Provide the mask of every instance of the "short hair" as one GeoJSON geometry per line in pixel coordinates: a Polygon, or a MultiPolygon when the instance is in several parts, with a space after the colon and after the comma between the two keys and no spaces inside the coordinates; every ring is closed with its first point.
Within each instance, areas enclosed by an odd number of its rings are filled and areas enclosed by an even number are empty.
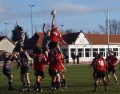
{"type": "Polygon", "coordinates": [[[101,52],[99,55],[98,53],[98,58],[104,57],[103,56],[103,54],[101,52]]]}
{"type": "Polygon", "coordinates": [[[22,27],[18,27],[19,32],[20,31],[23,31],[23,28],[22,27]]]}
{"type": "Polygon", "coordinates": [[[40,47],[37,51],[37,54],[41,54],[42,53],[42,49],[40,47]]]}

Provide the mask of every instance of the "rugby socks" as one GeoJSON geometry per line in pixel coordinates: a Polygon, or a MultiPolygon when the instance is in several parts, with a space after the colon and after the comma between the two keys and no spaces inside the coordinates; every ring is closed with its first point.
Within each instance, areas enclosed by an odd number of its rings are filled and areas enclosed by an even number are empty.
{"type": "Polygon", "coordinates": [[[64,88],[66,85],[66,79],[63,79],[62,81],[64,88]]]}
{"type": "Polygon", "coordinates": [[[12,80],[9,80],[8,85],[9,83],[9,88],[12,88],[12,80]]]}
{"type": "Polygon", "coordinates": [[[27,87],[30,88],[30,83],[29,84],[28,82],[27,87]]]}
{"type": "Polygon", "coordinates": [[[107,84],[104,80],[105,91],[107,91],[107,84]]]}
{"type": "Polygon", "coordinates": [[[56,82],[56,87],[59,91],[60,86],[60,82],[56,81],[55,84],[56,82]]]}
{"type": "Polygon", "coordinates": [[[25,90],[26,86],[26,83],[23,83],[23,87],[25,90]]]}
{"type": "Polygon", "coordinates": [[[97,84],[98,83],[94,82],[94,87],[95,87],[94,91],[96,92],[97,88],[97,84]]]}
{"type": "Polygon", "coordinates": [[[51,81],[51,87],[52,89],[56,89],[56,83],[53,81],[51,81]]]}
{"type": "Polygon", "coordinates": [[[37,80],[36,82],[37,88],[40,88],[40,84],[37,80]]]}

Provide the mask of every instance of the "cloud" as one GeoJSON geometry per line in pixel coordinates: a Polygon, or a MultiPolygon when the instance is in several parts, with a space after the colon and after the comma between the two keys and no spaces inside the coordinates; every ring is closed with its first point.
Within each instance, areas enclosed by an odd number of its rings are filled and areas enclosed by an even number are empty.
{"type": "Polygon", "coordinates": [[[61,14],[68,15],[72,15],[86,13],[94,13],[102,11],[102,9],[96,7],[92,7],[87,5],[75,3],[69,2],[71,1],[66,1],[62,2],[58,1],[60,2],[52,2],[51,4],[47,5],[46,4],[47,8],[44,9],[44,15],[46,11],[47,13],[48,11],[49,9],[49,11],[53,9],[57,10],[57,12],[60,16],[61,14]]]}
{"type": "Polygon", "coordinates": [[[71,13],[81,13],[90,11],[91,10],[87,7],[82,5],[78,5],[74,4],[76,5],[70,4],[62,4],[64,5],[56,6],[56,10],[61,11],[59,12],[68,13],[66,14],[71,13]]]}

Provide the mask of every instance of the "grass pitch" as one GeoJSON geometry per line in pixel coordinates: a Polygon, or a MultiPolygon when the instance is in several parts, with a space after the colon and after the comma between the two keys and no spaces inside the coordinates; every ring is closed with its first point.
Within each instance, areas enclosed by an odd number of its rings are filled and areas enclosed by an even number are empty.
{"type": "MultiPolygon", "coordinates": [[[[97,92],[92,92],[94,88],[93,84],[92,71],[94,70],[88,68],[88,65],[69,65],[71,66],[66,66],[67,70],[65,73],[65,76],[67,80],[67,88],[62,91],[58,91],[52,92],[50,89],[50,80],[51,80],[48,74],[48,71],[46,66],[45,77],[42,82],[42,86],[43,92],[41,94],[120,94],[120,88],[119,84],[117,85],[116,85],[112,76],[111,77],[111,81],[108,85],[108,91],[104,91],[104,87],[102,83],[99,84],[97,92]]],[[[30,92],[22,92],[22,84],[20,80],[20,69],[18,69],[12,68],[11,70],[14,76],[13,86],[15,87],[15,91],[8,91],[8,82],[6,76],[3,75],[2,70],[1,68],[0,71],[0,94],[39,94],[41,93],[39,92],[35,92],[33,88],[35,83],[35,79],[34,72],[33,68],[30,68],[30,75],[31,85],[32,91],[30,92]]],[[[118,80],[118,82],[120,77],[119,74],[119,70],[117,70],[118,80]]]]}

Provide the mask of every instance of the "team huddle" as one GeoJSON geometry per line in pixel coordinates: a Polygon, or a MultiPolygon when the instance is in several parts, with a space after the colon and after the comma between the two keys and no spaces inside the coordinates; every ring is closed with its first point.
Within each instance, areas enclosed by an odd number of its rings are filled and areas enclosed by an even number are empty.
{"type": "Polygon", "coordinates": [[[93,73],[93,77],[95,82],[94,83],[94,87],[95,87],[94,91],[97,91],[97,84],[102,80],[104,84],[105,90],[106,92],[107,90],[107,86],[110,80],[110,75],[109,75],[112,71],[112,74],[115,80],[115,83],[118,84],[118,80],[116,74],[115,74],[118,61],[118,60],[114,54],[112,50],[111,51],[110,49],[109,54],[106,59],[103,58],[103,54],[96,54],[96,57],[95,57],[90,65],[91,67],[92,65],[94,70],[93,73]],[[106,79],[107,77],[107,81],[106,79]]]}
{"type": "MultiPolygon", "coordinates": [[[[51,90],[53,91],[57,90],[61,90],[60,87],[66,87],[66,80],[64,75],[64,71],[66,71],[66,69],[64,65],[64,59],[62,54],[60,50],[59,41],[63,42],[66,46],[67,44],[62,38],[58,27],[55,27],[54,21],[55,19],[55,13],[54,15],[52,10],[53,19],[52,20],[52,25],[51,30],[45,31],[45,22],[43,25],[43,32],[44,36],[42,44],[42,48],[38,48],[36,52],[32,58],[34,59],[34,67],[35,75],[36,79],[34,88],[37,92],[38,91],[42,92],[41,83],[41,82],[44,77],[45,65],[48,65],[48,72],[51,78],[51,90]]],[[[21,27],[17,24],[18,29],[19,33],[19,38],[14,49],[12,54],[8,53],[9,52],[4,52],[3,55],[4,62],[3,69],[3,74],[7,76],[8,80],[9,90],[14,90],[12,83],[13,81],[13,76],[10,70],[10,63],[15,60],[17,61],[18,69],[20,66],[21,81],[23,85],[22,91],[31,91],[31,88],[29,76],[29,62],[30,56],[26,50],[24,48],[25,33],[24,32],[22,27],[21,27]]]]}

